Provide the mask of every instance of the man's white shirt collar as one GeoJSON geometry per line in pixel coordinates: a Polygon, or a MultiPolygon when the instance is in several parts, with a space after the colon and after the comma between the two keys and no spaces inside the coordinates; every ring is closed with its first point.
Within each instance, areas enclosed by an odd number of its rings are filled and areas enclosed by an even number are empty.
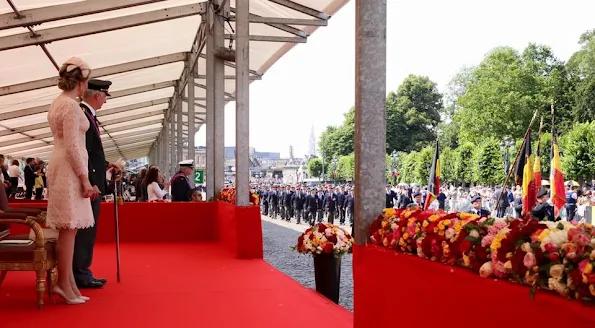
{"type": "Polygon", "coordinates": [[[84,102],[80,102],[84,105],[89,108],[90,111],[93,116],[96,116],[96,112],[94,108],[90,105],[87,103],[83,101],[84,102]]]}

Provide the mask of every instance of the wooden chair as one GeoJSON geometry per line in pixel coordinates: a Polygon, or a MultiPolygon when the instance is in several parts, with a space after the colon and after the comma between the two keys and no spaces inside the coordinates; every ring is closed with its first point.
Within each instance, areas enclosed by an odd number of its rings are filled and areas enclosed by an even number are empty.
{"type": "Polygon", "coordinates": [[[39,311],[43,308],[47,280],[47,290],[51,292],[52,285],[56,280],[56,267],[57,263],[56,254],[56,240],[46,240],[42,229],[40,223],[45,220],[45,212],[41,209],[12,209],[14,210],[0,211],[0,240],[29,240],[29,235],[19,236],[10,236],[9,231],[9,226],[15,224],[26,225],[30,227],[34,233],[36,237],[32,244],[0,244],[0,288],[9,270],[10,271],[32,271],[36,272],[36,278],[37,300],[39,311]]]}

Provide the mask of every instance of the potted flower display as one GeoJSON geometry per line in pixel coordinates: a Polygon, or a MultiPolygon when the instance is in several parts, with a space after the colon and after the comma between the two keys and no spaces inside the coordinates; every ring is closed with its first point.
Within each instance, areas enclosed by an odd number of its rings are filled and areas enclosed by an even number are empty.
{"type": "Polygon", "coordinates": [[[354,243],[354,239],[349,233],[339,226],[327,223],[319,223],[308,229],[298,237],[297,244],[291,248],[301,254],[312,254],[314,263],[316,291],[329,299],[338,304],[339,297],[341,257],[351,251],[354,243]]]}

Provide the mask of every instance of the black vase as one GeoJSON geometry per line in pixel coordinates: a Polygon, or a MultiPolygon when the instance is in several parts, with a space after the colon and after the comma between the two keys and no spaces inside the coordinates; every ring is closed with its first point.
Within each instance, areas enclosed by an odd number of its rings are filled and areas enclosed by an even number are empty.
{"type": "Polygon", "coordinates": [[[322,254],[318,255],[314,255],[314,265],[315,277],[316,291],[338,305],[339,299],[341,265],[341,258],[337,258],[332,254],[322,254]]]}

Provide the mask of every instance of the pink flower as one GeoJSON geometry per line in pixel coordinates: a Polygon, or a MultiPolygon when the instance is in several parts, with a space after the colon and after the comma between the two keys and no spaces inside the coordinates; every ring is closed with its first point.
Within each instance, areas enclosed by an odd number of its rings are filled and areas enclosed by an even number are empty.
{"type": "Polygon", "coordinates": [[[504,263],[500,262],[501,261],[497,261],[491,264],[495,275],[500,278],[502,278],[506,277],[507,273],[504,263]]]}
{"type": "Polygon", "coordinates": [[[549,252],[553,252],[557,251],[558,247],[558,245],[551,243],[546,243],[544,246],[545,251],[549,252]]]}
{"type": "Polygon", "coordinates": [[[586,267],[589,262],[589,260],[587,259],[584,260],[579,263],[579,269],[581,273],[584,273],[584,271],[586,267]]]}
{"type": "Polygon", "coordinates": [[[582,247],[586,246],[590,244],[590,239],[585,235],[581,233],[581,234],[578,235],[573,239],[582,247]]]}
{"type": "Polygon", "coordinates": [[[408,225],[407,229],[408,229],[407,231],[410,236],[414,236],[415,234],[415,225],[408,225]]]}
{"type": "Polygon", "coordinates": [[[560,254],[557,252],[551,252],[553,253],[549,253],[548,258],[553,262],[558,262],[560,259],[560,254]]]}
{"type": "Polygon", "coordinates": [[[507,227],[507,223],[503,221],[497,221],[494,225],[498,231],[499,230],[500,230],[506,227],[507,227]]]}
{"type": "Polygon", "coordinates": [[[487,235],[483,237],[481,243],[482,247],[486,247],[492,244],[494,237],[493,235],[487,235]]]}
{"type": "Polygon", "coordinates": [[[499,229],[494,226],[489,226],[488,229],[488,234],[491,235],[495,235],[497,234],[499,229]]]}
{"type": "Polygon", "coordinates": [[[525,254],[523,261],[524,266],[530,269],[534,266],[536,265],[536,260],[535,256],[533,252],[529,252],[525,254]]]}

